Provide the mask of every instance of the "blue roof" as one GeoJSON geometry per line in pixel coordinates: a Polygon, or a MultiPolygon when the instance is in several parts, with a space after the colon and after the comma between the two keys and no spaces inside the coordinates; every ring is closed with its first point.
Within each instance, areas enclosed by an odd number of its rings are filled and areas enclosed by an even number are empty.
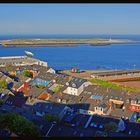
{"type": "Polygon", "coordinates": [[[90,98],[92,99],[101,100],[103,99],[103,96],[96,95],[92,95],[90,98]]]}

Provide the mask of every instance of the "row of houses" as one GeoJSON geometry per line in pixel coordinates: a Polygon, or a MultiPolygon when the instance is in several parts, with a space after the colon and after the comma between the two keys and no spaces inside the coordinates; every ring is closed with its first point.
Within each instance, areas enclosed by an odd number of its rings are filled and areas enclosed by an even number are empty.
{"type": "Polygon", "coordinates": [[[136,74],[140,75],[140,70],[138,69],[134,70],[119,70],[104,72],[99,72],[91,74],[91,77],[94,78],[104,77],[115,76],[116,75],[117,76],[122,75],[120,76],[129,75],[138,75],[136,74]]]}
{"type": "MultiPolygon", "coordinates": [[[[45,66],[34,64],[32,65],[22,66],[16,66],[6,67],[5,70],[10,73],[15,70],[22,72],[23,70],[27,70],[37,73],[31,78],[25,77],[21,75],[16,72],[15,76],[20,77],[18,82],[13,81],[13,79],[7,79],[15,84],[12,88],[17,94],[12,95],[8,94],[4,97],[3,95],[1,96],[5,103],[10,106],[18,106],[18,104],[23,105],[28,104],[32,108],[36,109],[35,114],[42,116],[46,113],[47,107],[48,101],[52,107],[59,111],[59,109],[52,105],[57,103],[62,104],[70,109],[70,108],[79,112],[79,113],[86,114],[111,115],[109,116],[119,117],[124,116],[130,119],[134,111],[135,112],[140,112],[140,93],[134,93],[124,92],[124,91],[105,88],[95,85],[94,85],[85,79],[75,77],[71,77],[67,75],[61,74],[56,74],[54,70],[45,66]],[[62,90],[57,93],[53,94],[53,90],[57,85],[62,85],[62,90]],[[38,88],[37,86],[41,86],[43,88],[38,88]],[[44,105],[38,105],[42,103],[44,105]],[[33,107],[35,104],[35,108],[33,107]]],[[[116,74],[135,74],[135,73],[139,74],[139,70],[135,71],[121,71],[114,73],[116,74]]],[[[103,75],[109,76],[110,73],[104,73],[103,75]]],[[[0,77],[1,76],[9,77],[1,73],[0,77]]],[[[99,76],[102,76],[102,74],[95,74],[99,76]]],[[[1,68],[1,71],[4,71],[4,68],[1,68]]],[[[113,71],[111,74],[114,74],[113,71]]],[[[52,108],[52,112],[54,111],[52,108]]]]}
{"type": "Polygon", "coordinates": [[[119,70],[104,72],[99,72],[91,74],[91,77],[93,78],[102,79],[100,80],[105,80],[113,82],[130,81],[135,81],[133,80],[137,81],[140,80],[140,70],[138,69],[136,70],[119,70]]]}

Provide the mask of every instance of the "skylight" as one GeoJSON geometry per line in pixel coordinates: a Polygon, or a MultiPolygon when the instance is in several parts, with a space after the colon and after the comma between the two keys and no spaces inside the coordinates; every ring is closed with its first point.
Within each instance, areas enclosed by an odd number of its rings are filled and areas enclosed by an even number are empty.
{"type": "Polygon", "coordinates": [[[102,100],[103,98],[103,96],[95,95],[93,95],[89,98],[97,100],[102,100]]]}

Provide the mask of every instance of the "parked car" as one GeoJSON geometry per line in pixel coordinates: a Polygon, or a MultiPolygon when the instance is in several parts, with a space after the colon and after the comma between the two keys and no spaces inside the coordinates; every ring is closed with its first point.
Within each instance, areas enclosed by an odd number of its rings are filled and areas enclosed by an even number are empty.
{"type": "Polygon", "coordinates": [[[101,123],[99,126],[99,129],[103,129],[104,127],[101,123]]]}
{"type": "Polygon", "coordinates": [[[95,127],[96,129],[97,125],[97,124],[93,122],[89,125],[92,127],[95,127]]]}

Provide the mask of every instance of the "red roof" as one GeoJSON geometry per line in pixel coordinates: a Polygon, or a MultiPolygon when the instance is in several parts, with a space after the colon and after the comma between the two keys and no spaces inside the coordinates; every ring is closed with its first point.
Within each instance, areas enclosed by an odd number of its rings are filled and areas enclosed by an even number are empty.
{"type": "Polygon", "coordinates": [[[128,110],[138,112],[140,112],[140,105],[130,105],[128,109],[128,110]]]}
{"type": "Polygon", "coordinates": [[[49,99],[49,95],[46,93],[42,93],[38,98],[38,99],[45,100],[49,99]]]}
{"type": "Polygon", "coordinates": [[[22,94],[28,95],[29,93],[29,89],[22,87],[19,91],[24,93],[22,94]]]}

